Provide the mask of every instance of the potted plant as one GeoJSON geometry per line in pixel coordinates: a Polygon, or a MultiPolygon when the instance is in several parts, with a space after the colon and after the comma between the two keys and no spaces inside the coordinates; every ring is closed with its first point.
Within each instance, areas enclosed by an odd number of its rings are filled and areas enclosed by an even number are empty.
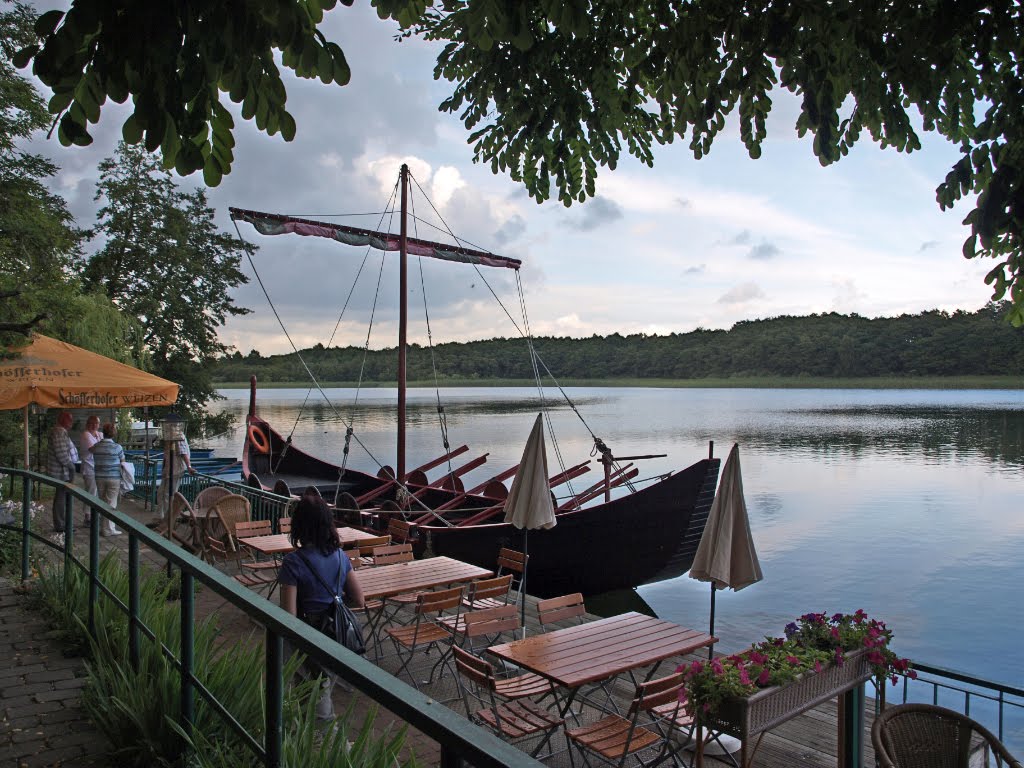
{"type": "Polygon", "coordinates": [[[695,662],[678,668],[685,673],[684,695],[702,723],[712,728],[745,738],[770,729],[793,716],[851,689],[873,677],[880,689],[888,677],[895,685],[898,673],[916,677],[907,659],[899,658],[890,648],[892,633],[883,622],[871,619],[861,609],[852,614],[807,613],[785,627],[785,637],[769,637],[743,652],[705,662],[695,662]]]}

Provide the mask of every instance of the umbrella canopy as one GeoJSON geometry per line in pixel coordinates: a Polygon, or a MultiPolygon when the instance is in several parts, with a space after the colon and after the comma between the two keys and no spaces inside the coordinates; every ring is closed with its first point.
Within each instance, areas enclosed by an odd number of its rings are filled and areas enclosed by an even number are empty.
{"type": "Polygon", "coordinates": [[[176,402],[179,388],[177,384],[76,346],[35,333],[27,345],[7,349],[15,357],[0,360],[0,410],[24,409],[24,462],[28,468],[28,406],[33,403],[47,407],[70,409],[93,408],[122,408],[169,405],[176,402]]]}
{"type": "Polygon", "coordinates": [[[734,444],[723,469],[722,478],[711,508],[703,534],[689,574],[694,579],[713,582],[717,589],[731,588],[738,591],[762,579],[762,574],[751,533],[743,491],[738,444],[734,444]]]}
{"type": "Polygon", "coordinates": [[[48,407],[72,408],[118,408],[146,406],[165,406],[175,402],[178,394],[177,384],[92,352],[36,333],[27,346],[10,349],[17,357],[0,361],[0,411],[21,408],[33,403],[48,407]]]}
{"type": "Polygon", "coordinates": [[[528,532],[532,529],[549,529],[557,524],[549,482],[542,414],[538,414],[527,442],[508,496],[505,501],[505,521],[524,531],[524,554],[527,558],[523,568],[520,601],[521,625],[524,638],[526,633],[525,610],[525,598],[528,569],[528,532]]]}
{"type": "Polygon", "coordinates": [[[542,419],[542,414],[538,414],[525,448],[509,493],[504,504],[505,516],[504,520],[519,529],[546,529],[555,526],[556,522],[548,477],[548,469],[542,419]]]}

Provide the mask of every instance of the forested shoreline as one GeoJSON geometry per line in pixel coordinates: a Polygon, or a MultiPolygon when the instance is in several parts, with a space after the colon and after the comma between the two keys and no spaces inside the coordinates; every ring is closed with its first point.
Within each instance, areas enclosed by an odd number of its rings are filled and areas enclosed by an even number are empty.
{"type": "MultiPolygon", "coordinates": [[[[739,322],[729,330],[705,330],[665,335],[594,336],[587,338],[535,337],[534,346],[545,366],[560,380],[658,380],[802,377],[821,379],[993,376],[1024,376],[1024,328],[1014,328],[1005,320],[1010,305],[991,303],[976,312],[947,313],[936,310],[890,318],[873,318],[835,313],[739,322]]],[[[532,381],[532,368],[525,340],[500,338],[482,341],[439,344],[430,349],[413,345],[408,356],[409,380],[428,381],[444,381],[532,381]]],[[[397,357],[393,349],[366,351],[356,347],[325,348],[319,345],[301,352],[305,362],[323,382],[356,382],[362,377],[363,383],[388,383],[396,380],[397,357]]],[[[264,383],[308,381],[308,377],[295,354],[263,356],[256,350],[244,355],[237,351],[216,361],[211,372],[214,383],[243,382],[253,375],[264,383]]]]}

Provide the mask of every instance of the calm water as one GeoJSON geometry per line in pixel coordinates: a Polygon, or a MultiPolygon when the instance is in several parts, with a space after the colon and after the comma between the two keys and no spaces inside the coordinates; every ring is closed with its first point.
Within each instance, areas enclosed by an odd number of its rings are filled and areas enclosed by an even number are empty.
{"type": "MultiPolygon", "coordinates": [[[[1024,654],[1020,654],[1024,537],[1024,391],[649,389],[573,388],[569,391],[590,429],[620,455],[666,453],[669,457],[640,462],[642,478],[688,465],[707,454],[709,440],[723,459],[734,441],[740,444],[745,496],[765,580],[742,591],[718,593],[716,627],[722,651],[738,650],[768,634],[781,634],[784,624],[806,611],[866,611],[894,628],[897,652],[925,662],[1024,687],[1024,654]]],[[[323,458],[340,464],[344,421],[354,414],[356,432],[365,447],[354,446],[350,466],[376,469],[373,458],[392,464],[395,390],[364,390],[353,411],[351,390],[329,390],[338,412],[314,398],[301,410],[306,390],[267,390],[260,392],[260,413],[286,435],[293,427],[296,444],[323,458]]],[[[489,451],[488,464],[468,477],[467,487],[517,462],[540,404],[536,390],[522,388],[452,389],[441,391],[451,446],[469,444],[473,449],[463,458],[489,451]]],[[[640,588],[639,594],[659,616],[697,628],[707,625],[710,585],[683,578],[640,588]]],[[[443,452],[434,392],[410,392],[409,467],[443,452]]],[[[560,403],[552,413],[558,446],[549,442],[549,466],[576,464],[589,456],[593,441],[574,411],[560,403]]],[[[226,408],[244,416],[248,392],[224,391],[226,408]]],[[[242,431],[213,442],[223,455],[239,453],[242,431]]],[[[577,482],[577,491],[597,479],[594,472],[577,482]]]]}

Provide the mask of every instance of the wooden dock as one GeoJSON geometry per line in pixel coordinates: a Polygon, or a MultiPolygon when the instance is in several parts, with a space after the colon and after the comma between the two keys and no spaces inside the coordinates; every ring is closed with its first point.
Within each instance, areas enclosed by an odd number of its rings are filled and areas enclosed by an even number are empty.
{"type": "MultiPolygon", "coordinates": [[[[837,764],[837,704],[833,701],[797,717],[765,735],[756,754],[754,764],[760,768],[790,768],[797,765],[812,768],[834,768],[837,764]]],[[[244,638],[247,642],[263,643],[261,627],[210,590],[200,589],[196,606],[196,619],[216,615],[222,629],[222,639],[244,638]]],[[[337,686],[335,690],[335,710],[340,713],[352,706],[356,720],[351,727],[357,730],[367,712],[378,710],[374,728],[381,730],[405,727],[404,723],[358,691],[337,686]]],[[[442,677],[421,690],[460,713],[466,713],[452,672],[446,671],[442,677]]],[[[423,766],[437,766],[440,762],[439,744],[410,728],[406,741],[406,749],[423,766]]],[[[543,761],[554,768],[567,768],[571,765],[564,737],[557,733],[551,741],[557,751],[543,761]]],[[[866,706],[864,744],[864,766],[874,766],[874,756],[870,746],[870,728],[875,700],[867,699],[866,706]]],[[[526,632],[532,635],[542,632],[536,618],[535,598],[526,596],[526,632]]],[[[143,522],[149,522],[152,515],[130,499],[124,499],[120,508],[143,522]]],[[[430,655],[419,654],[419,662],[412,668],[420,680],[424,679],[437,658],[435,653],[430,655]]],[[[633,689],[632,684],[616,682],[615,697],[627,708],[633,689]]],[[[126,553],[128,536],[101,539],[102,549],[119,548],[126,553]]],[[[687,659],[669,659],[659,667],[658,674],[668,674],[687,659]]],[[[597,718],[598,710],[583,705],[579,716],[584,723],[597,718]]],[[[394,656],[381,660],[381,667],[395,673],[399,667],[394,656]]],[[[708,766],[733,765],[726,760],[708,754],[705,761],[708,766]]],[[[148,548],[142,547],[143,558],[151,558],[155,568],[163,565],[148,548]]],[[[693,754],[685,751],[680,753],[687,762],[693,754]]],[[[520,745],[528,751],[531,743],[525,742],[520,745]]],[[[385,640],[385,649],[391,651],[390,644],[385,640]]],[[[704,620],[695,617],[695,626],[704,620]]]]}

